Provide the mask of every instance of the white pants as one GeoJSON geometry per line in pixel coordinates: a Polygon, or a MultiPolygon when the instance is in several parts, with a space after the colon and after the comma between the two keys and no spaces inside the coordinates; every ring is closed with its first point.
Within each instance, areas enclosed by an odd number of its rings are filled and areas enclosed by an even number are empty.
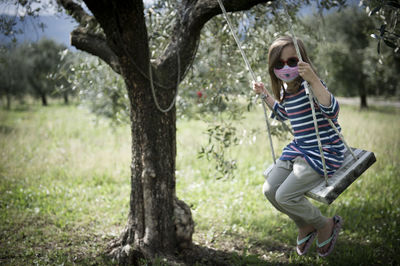
{"type": "Polygon", "coordinates": [[[292,161],[286,161],[278,160],[273,168],[264,184],[263,189],[264,194],[274,207],[281,212],[287,214],[296,224],[299,228],[310,225],[317,229],[322,228],[326,223],[326,218],[321,214],[320,210],[316,207],[305,197],[305,193],[309,191],[313,188],[320,182],[322,177],[313,169],[309,165],[303,157],[297,157],[292,161]]]}

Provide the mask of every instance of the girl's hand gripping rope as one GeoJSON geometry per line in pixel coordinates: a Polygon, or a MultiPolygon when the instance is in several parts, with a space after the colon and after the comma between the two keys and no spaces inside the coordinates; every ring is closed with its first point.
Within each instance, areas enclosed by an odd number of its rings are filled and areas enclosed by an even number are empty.
{"type": "Polygon", "coordinates": [[[298,67],[299,75],[305,80],[311,84],[317,82],[319,82],[319,78],[318,77],[311,67],[308,63],[301,61],[298,62],[298,67]]]}
{"type": "Polygon", "coordinates": [[[263,83],[261,82],[253,82],[253,91],[257,94],[263,94],[267,95],[267,92],[265,88],[263,83]]]}

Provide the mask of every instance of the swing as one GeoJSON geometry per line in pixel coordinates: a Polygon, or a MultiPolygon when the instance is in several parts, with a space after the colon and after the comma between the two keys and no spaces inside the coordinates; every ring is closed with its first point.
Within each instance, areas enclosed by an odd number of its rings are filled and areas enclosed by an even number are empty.
{"type": "MultiPolygon", "coordinates": [[[[319,184],[305,195],[318,201],[329,205],[349,186],[365,171],[376,161],[374,153],[360,149],[354,148],[350,148],[345,141],[343,136],[338,130],[334,124],[330,119],[327,119],[329,123],[338,135],[344,144],[346,148],[344,155],[344,160],[342,166],[337,170],[333,176],[328,179],[324,155],[322,150],[322,146],[319,134],[313,101],[314,99],[309,83],[305,82],[305,90],[309,97],[317,139],[319,149],[324,172],[324,177],[319,184]]],[[[217,0],[220,6],[224,16],[244,60],[248,69],[252,76],[253,82],[256,81],[255,75],[251,68],[246,56],[234,31],[221,0],[217,0]]],[[[265,170],[263,174],[266,179],[276,162],[274,150],[270,130],[270,126],[264,100],[265,95],[262,95],[262,104],[267,127],[271,150],[274,163],[265,170]]],[[[296,37],[292,28],[291,20],[287,10],[286,4],[283,0],[284,11],[289,23],[291,34],[298,58],[302,61],[302,58],[298,46],[296,37]]],[[[282,121],[280,121],[286,128],[288,126],[282,121]]],[[[273,109],[269,109],[275,113],[273,109]]]]}

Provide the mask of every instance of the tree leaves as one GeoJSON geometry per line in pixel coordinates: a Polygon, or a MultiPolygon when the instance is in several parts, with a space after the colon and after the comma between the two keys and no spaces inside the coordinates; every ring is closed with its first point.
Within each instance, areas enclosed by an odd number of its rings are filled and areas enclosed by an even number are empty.
{"type": "Polygon", "coordinates": [[[374,9],[369,12],[368,16],[372,16],[379,11],[382,7],[383,6],[378,5],[380,6],[375,7],[374,9]]]}
{"type": "Polygon", "coordinates": [[[392,48],[397,48],[396,44],[395,44],[391,41],[387,39],[385,39],[384,42],[386,45],[392,48]]]}
{"type": "Polygon", "coordinates": [[[400,3],[397,1],[390,1],[386,4],[388,5],[398,9],[400,9],[400,3]]]}
{"type": "Polygon", "coordinates": [[[198,154],[198,158],[202,158],[204,157],[209,161],[215,162],[215,169],[218,174],[216,179],[227,178],[234,178],[234,170],[237,169],[237,165],[236,160],[227,158],[228,149],[239,144],[239,139],[236,133],[236,128],[229,123],[222,122],[214,125],[210,125],[206,131],[208,138],[208,145],[202,146],[198,154]]]}
{"type": "MultiPolygon", "coordinates": [[[[397,23],[400,10],[400,3],[397,1],[387,1],[383,0],[375,7],[369,12],[369,16],[373,16],[379,14],[379,16],[375,16],[377,20],[381,20],[381,25],[379,29],[377,29],[379,33],[379,37],[375,34],[369,35],[373,38],[378,40],[377,49],[378,54],[382,53],[381,48],[381,40],[389,47],[393,49],[397,52],[400,47],[400,35],[397,23]]],[[[375,3],[374,1],[366,1],[367,12],[371,5],[375,3]]]]}

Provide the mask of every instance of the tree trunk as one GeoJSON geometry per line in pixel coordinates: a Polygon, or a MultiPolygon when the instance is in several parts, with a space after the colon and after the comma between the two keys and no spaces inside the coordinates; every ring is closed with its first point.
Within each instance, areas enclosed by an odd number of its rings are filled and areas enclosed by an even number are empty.
{"type": "Polygon", "coordinates": [[[361,75],[360,81],[361,81],[359,89],[360,103],[360,109],[366,109],[368,108],[367,101],[367,93],[364,82],[365,78],[364,75],[361,75]]]}
{"type": "MultiPolygon", "coordinates": [[[[124,78],[130,101],[131,113],[132,153],[130,210],[127,224],[120,238],[110,245],[110,252],[122,264],[135,265],[141,257],[152,258],[176,252],[180,248],[191,246],[194,225],[189,206],[176,198],[175,183],[176,133],[176,112],[174,108],[166,113],[160,112],[156,107],[152,94],[149,75],[149,50],[147,30],[145,21],[143,1],[130,1],[84,0],[94,17],[87,14],[84,8],[70,0],[58,0],[63,7],[68,10],[80,25],[71,34],[71,41],[74,46],[100,57],[124,78]],[[103,31],[99,33],[89,33],[87,30],[99,26],[103,31]]],[[[193,62],[200,38],[200,32],[205,23],[221,11],[217,2],[213,0],[204,0],[200,1],[184,0],[178,9],[178,16],[170,42],[162,54],[154,63],[154,73],[156,96],[161,106],[167,108],[175,96],[176,81],[180,82],[193,62]],[[181,74],[178,80],[178,67],[181,74]]],[[[235,11],[247,9],[266,0],[224,0],[228,11],[235,11]]]]}
{"type": "Polygon", "coordinates": [[[70,104],[69,103],[68,93],[66,92],[64,92],[63,96],[64,100],[64,104],[66,105],[70,104]]]}
{"type": "Polygon", "coordinates": [[[7,92],[6,95],[6,106],[7,110],[10,110],[11,108],[11,97],[10,93],[7,92]]]}
{"type": "MultiPolygon", "coordinates": [[[[107,8],[99,10],[98,1],[87,2],[90,9],[95,13],[99,14],[115,9],[117,15],[111,20],[107,20],[102,27],[108,35],[107,40],[109,45],[119,58],[121,74],[124,78],[130,101],[130,111],[132,143],[131,184],[130,210],[127,224],[119,239],[112,244],[112,255],[116,257],[121,264],[133,265],[137,263],[137,259],[142,257],[151,258],[175,253],[179,247],[190,246],[194,229],[194,225],[189,207],[181,201],[176,199],[175,182],[176,134],[176,113],[175,108],[166,113],[162,113],[157,109],[152,95],[149,76],[149,50],[147,40],[147,34],[143,12],[143,6],[130,7],[131,3],[113,3],[107,8]]],[[[167,106],[174,98],[175,90],[155,87],[157,97],[160,105],[167,106]]],[[[160,82],[164,84],[170,83],[168,79],[160,82]]],[[[153,76],[158,76],[156,71],[153,76]]],[[[104,22],[100,20],[100,25],[104,22]]]]}
{"type": "MultiPolygon", "coordinates": [[[[194,225],[189,208],[183,202],[176,199],[175,184],[176,132],[176,113],[174,108],[167,113],[163,113],[156,109],[152,96],[149,80],[141,75],[126,75],[125,81],[130,100],[131,110],[132,153],[131,174],[131,186],[130,211],[127,224],[119,240],[113,243],[112,254],[117,257],[121,264],[135,264],[141,253],[145,258],[153,258],[157,255],[174,253],[178,247],[185,247],[190,246],[194,229],[194,225]]],[[[171,99],[174,95],[170,92],[164,91],[165,95],[161,99],[161,103],[165,103],[162,99],[171,99]]],[[[138,72],[132,65],[128,71],[123,66],[123,71],[138,72]]]]}
{"type": "Polygon", "coordinates": [[[41,93],[40,98],[41,96],[42,106],[47,106],[48,105],[47,98],[45,93],[41,93]]]}
{"type": "Polygon", "coordinates": [[[367,99],[367,95],[365,94],[361,95],[360,96],[360,109],[366,109],[368,108],[367,99]]]}

